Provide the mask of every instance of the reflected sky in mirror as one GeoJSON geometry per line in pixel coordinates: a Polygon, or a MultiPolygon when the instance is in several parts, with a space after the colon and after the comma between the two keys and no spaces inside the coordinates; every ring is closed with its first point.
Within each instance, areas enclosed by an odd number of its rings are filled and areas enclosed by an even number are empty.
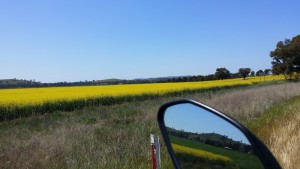
{"type": "Polygon", "coordinates": [[[217,133],[221,135],[227,136],[232,139],[236,141],[242,141],[243,143],[250,144],[248,140],[241,131],[228,122],[212,113],[204,109],[189,103],[184,104],[180,104],[170,107],[166,110],[164,118],[166,127],[173,128],[179,130],[183,130],[187,132],[200,133],[217,133]]]}

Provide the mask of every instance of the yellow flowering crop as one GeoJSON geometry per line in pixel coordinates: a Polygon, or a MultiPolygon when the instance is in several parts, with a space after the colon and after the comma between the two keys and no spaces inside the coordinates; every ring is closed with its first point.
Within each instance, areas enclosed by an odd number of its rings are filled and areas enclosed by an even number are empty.
{"type": "Polygon", "coordinates": [[[179,145],[176,144],[172,144],[172,147],[175,154],[178,153],[180,153],[192,155],[200,158],[203,159],[210,161],[223,161],[225,163],[229,163],[233,161],[228,157],[222,155],[216,154],[206,151],[198,149],[196,149],[179,145]]]}
{"type": "Polygon", "coordinates": [[[67,100],[85,99],[99,97],[104,97],[111,96],[115,97],[132,96],[140,95],[145,94],[155,94],[164,95],[165,93],[186,90],[193,90],[209,88],[230,86],[243,85],[250,85],[255,82],[260,82],[261,79],[263,81],[280,80],[284,78],[281,76],[266,76],[265,78],[253,77],[247,78],[246,80],[240,79],[217,80],[213,81],[193,82],[167,83],[140,84],[113,85],[103,86],[91,86],[69,87],[62,87],[40,88],[11,89],[0,89],[0,105],[14,104],[25,105],[29,104],[33,105],[36,104],[40,104],[44,102],[51,102],[61,100],[67,100]]]}
{"type": "Polygon", "coordinates": [[[236,79],[221,80],[197,82],[166,83],[138,84],[113,85],[101,86],[90,86],[68,87],[31,88],[15,89],[0,89],[0,120],[10,119],[27,116],[34,114],[39,114],[48,113],[59,110],[70,111],[82,108],[88,106],[106,105],[119,103],[132,100],[144,100],[148,98],[163,96],[176,92],[199,90],[207,89],[208,90],[215,88],[230,87],[236,86],[249,85],[262,81],[283,80],[284,76],[267,76],[265,77],[252,77],[245,80],[241,79],[242,78],[236,79]]]}

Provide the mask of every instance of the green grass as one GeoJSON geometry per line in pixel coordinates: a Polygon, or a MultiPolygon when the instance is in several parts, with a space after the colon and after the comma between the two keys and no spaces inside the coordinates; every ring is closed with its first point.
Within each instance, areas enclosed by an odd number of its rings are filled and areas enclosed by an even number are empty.
{"type": "Polygon", "coordinates": [[[300,125],[299,121],[300,119],[300,96],[297,96],[290,99],[274,105],[267,110],[259,117],[253,120],[248,123],[248,128],[260,138],[267,146],[272,152],[279,162],[282,167],[288,169],[298,168],[300,164],[299,157],[298,155],[300,150],[300,131],[299,133],[300,125]]]}
{"type": "Polygon", "coordinates": [[[171,142],[177,144],[188,147],[192,148],[199,149],[221,155],[228,157],[234,161],[238,166],[240,168],[245,169],[262,168],[264,167],[259,164],[261,164],[258,158],[254,155],[239,152],[225,149],[226,148],[222,148],[209,145],[199,142],[182,138],[174,137],[175,136],[170,136],[171,142]]]}
{"type": "MultiPolygon", "coordinates": [[[[151,168],[150,143],[150,134],[161,135],[155,120],[157,107],[151,104],[159,105],[148,100],[147,103],[139,102],[132,104],[124,104],[112,106],[91,107],[71,112],[67,112],[57,111],[53,113],[39,116],[34,116],[27,118],[21,118],[0,123],[0,168],[151,168]],[[147,108],[147,113],[142,112],[145,107],[147,108]],[[15,163],[7,163],[7,161],[12,161],[15,163]],[[148,107],[143,105],[148,104],[148,107]]],[[[173,166],[166,150],[162,146],[162,157],[163,161],[162,165],[165,169],[173,166]]]]}
{"type": "MultiPolygon", "coordinates": [[[[257,118],[253,119],[245,125],[253,132],[263,139],[268,139],[266,138],[270,135],[271,131],[266,131],[268,127],[269,128],[275,123],[277,123],[283,120],[284,119],[288,119],[293,118],[295,111],[293,110],[296,106],[300,105],[300,96],[296,96],[288,100],[275,105],[271,107],[260,116],[257,118]]],[[[273,130],[272,129],[268,129],[271,130],[273,130]]]]}

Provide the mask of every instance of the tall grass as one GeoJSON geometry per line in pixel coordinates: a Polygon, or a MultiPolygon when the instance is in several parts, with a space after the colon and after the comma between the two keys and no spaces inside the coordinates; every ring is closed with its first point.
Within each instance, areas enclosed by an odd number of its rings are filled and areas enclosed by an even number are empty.
{"type": "MultiPolygon", "coordinates": [[[[155,101],[150,101],[146,103],[138,102],[131,104],[125,104],[113,106],[108,106],[92,107],[72,112],[57,112],[41,116],[34,116],[27,118],[17,119],[0,123],[0,168],[84,168],[151,168],[150,141],[150,134],[154,134],[159,135],[159,131],[155,121],[157,108],[155,101]]],[[[162,168],[172,168],[172,164],[166,149],[162,148],[162,168]]]]}
{"type": "Polygon", "coordinates": [[[203,98],[199,95],[191,98],[193,98],[209,105],[232,117],[240,122],[244,124],[260,116],[273,105],[286,101],[296,96],[300,96],[300,83],[285,83],[285,84],[257,87],[250,87],[246,90],[241,89],[234,91],[222,94],[215,93],[211,93],[211,97],[207,98],[203,98]]]}
{"type": "Polygon", "coordinates": [[[300,95],[287,101],[273,106],[269,109],[260,117],[252,121],[248,124],[249,128],[259,137],[264,141],[267,146],[271,149],[280,162],[283,168],[287,169],[291,169],[296,168],[300,166],[300,159],[298,156],[300,149],[300,113],[300,95]]]}

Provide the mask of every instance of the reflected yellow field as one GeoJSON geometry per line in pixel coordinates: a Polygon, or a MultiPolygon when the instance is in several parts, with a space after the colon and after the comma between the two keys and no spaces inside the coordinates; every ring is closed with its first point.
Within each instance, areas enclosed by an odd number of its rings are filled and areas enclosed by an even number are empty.
{"type": "Polygon", "coordinates": [[[175,144],[172,144],[172,147],[175,154],[178,153],[180,153],[192,155],[200,158],[203,159],[210,161],[222,161],[226,163],[232,162],[233,161],[229,158],[228,157],[217,154],[216,154],[202,150],[183,146],[175,144]]]}

